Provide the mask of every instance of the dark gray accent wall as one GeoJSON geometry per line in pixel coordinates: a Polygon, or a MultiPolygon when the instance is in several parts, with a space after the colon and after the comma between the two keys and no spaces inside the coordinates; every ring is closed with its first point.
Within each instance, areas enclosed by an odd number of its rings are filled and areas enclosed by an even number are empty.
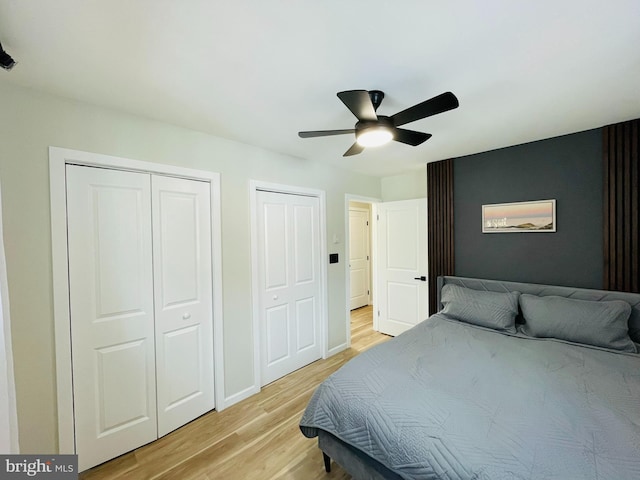
{"type": "Polygon", "coordinates": [[[603,187],[602,140],[600,128],[578,133],[458,158],[454,162],[454,201],[455,275],[462,276],[602,289],[603,267],[603,187]],[[546,199],[556,199],[557,232],[553,233],[500,233],[482,234],[482,204],[502,203],[546,199]]]}

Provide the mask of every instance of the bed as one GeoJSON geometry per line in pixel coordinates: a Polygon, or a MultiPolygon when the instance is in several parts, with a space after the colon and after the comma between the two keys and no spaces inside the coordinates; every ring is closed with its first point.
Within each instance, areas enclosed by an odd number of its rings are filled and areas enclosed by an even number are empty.
{"type": "Polygon", "coordinates": [[[357,356],[321,384],[312,397],[300,421],[300,430],[309,438],[317,437],[329,472],[331,458],[356,479],[578,479],[611,480],[640,479],[640,353],[640,294],[455,277],[440,277],[439,300],[442,310],[412,329],[357,356]]]}

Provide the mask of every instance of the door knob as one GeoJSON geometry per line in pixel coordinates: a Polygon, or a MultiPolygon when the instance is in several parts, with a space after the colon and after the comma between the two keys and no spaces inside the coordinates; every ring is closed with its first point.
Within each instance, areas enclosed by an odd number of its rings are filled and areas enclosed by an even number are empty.
{"type": "Polygon", "coordinates": [[[276,295],[274,295],[273,298],[273,300],[278,300],[278,296],[276,295]]]}
{"type": "Polygon", "coordinates": [[[191,314],[188,312],[187,312],[183,314],[182,317],[185,320],[187,320],[191,318],[191,314]]]}
{"type": "Polygon", "coordinates": [[[419,280],[425,282],[427,281],[426,276],[421,276],[419,277],[414,277],[415,280],[419,280]]]}

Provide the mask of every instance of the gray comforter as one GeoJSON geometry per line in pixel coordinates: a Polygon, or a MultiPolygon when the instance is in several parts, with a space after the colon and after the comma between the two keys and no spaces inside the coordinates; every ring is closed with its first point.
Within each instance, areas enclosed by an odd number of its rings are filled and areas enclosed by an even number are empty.
{"type": "Polygon", "coordinates": [[[522,338],[464,324],[437,314],[409,331],[356,357],[327,379],[315,392],[300,422],[302,433],[311,438],[321,429],[360,449],[406,479],[581,479],[640,480],[640,355],[617,353],[555,341],[522,338]]]}

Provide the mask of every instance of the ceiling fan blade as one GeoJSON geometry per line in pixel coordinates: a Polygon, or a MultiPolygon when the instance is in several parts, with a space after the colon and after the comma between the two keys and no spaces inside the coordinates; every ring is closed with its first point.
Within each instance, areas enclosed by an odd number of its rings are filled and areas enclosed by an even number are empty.
{"type": "Polygon", "coordinates": [[[421,144],[427,140],[433,135],[430,134],[406,129],[396,128],[394,132],[394,140],[403,143],[413,146],[416,146],[421,144]]]}
{"type": "Polygon", "coordinates": [[[337,130],[315,131],[304,131],[298,132],[299,137],[303,138],[307,138],[327,136],[355,133],[355,129],[344,129],[342,130],[337,130]]]}
{"type": "Polygon", "coordinates": [[[434,115],[457,108],[459,104],[457,97],[452,92],[447,92],[420,103],[401,111],[390,117],[396,126],[402,125],[434,115]]]}
{"type": "Polygon", "coordinates": [[[370,98],[368,91],[364,90],[351,90],[337,93],[337,95],[340,99],[355,116],[361,121],[363,120],[368,121],[377,121],[377,116],[375,110],[370,98]]]}
{"type": "Polygon", "coordinates": [[[362,146],[356,142],[342,155],[345,156],[349,156],[356,155],[360,153],[366,148],[362,146]]]}

